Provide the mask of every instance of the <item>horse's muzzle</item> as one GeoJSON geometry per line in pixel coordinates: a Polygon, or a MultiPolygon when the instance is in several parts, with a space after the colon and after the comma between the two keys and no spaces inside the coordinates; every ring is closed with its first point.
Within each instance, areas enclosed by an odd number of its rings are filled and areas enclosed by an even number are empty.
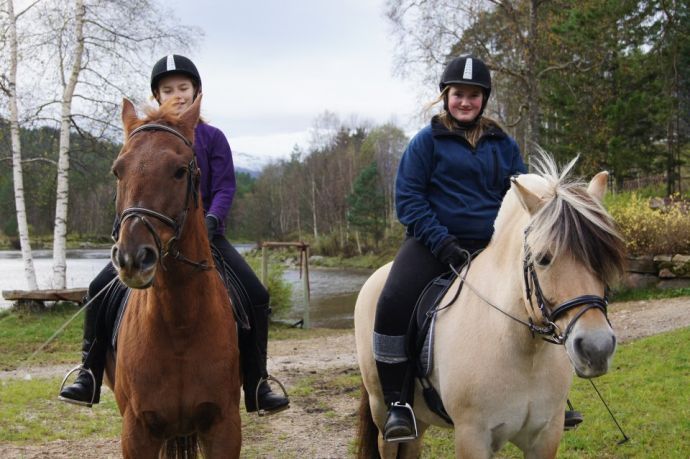
{"type": "Polygon", "coordinates": [[[599,327],[592,329],[586,327],[578,323],[573,329],[565,344],[566,350],[574,367],[576,373],[579,377],[586,378],[593,378],[607,373],[616,348],[616,337],[609,325],[599,327]]]}
{"type": "Polygon", "coordinates": [[[121,247],[121,243],[116,243],[113,247],[111,253],[111,259],[115,267],[118,271],[120,279],[129,287],[141,289],[149,287],[153,281],[159,257],[156,247],[151,245],[140,245],[132,247],[121,247]]]}

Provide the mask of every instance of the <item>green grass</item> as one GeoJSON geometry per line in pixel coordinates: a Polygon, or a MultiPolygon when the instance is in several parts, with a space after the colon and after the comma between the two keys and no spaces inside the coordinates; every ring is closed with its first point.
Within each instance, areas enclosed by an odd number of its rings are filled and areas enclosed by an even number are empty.
{"type": "MultiPolygon", "coordinates": [[[[620,346],[614,359],[614,367],[610,373],[593,381],[630,439],[622,445],[616,445],[623,438],[588,380],[576,378],[569,397],[578,410],[584,414],[586,420],[577,430],[565,433],[557,456],[562,459],[601,458],[690,458],[690,327],[672,332],[631,342],[620,346]]],[[[452,457],[454,449],[451,430],[431,428],[425,437],[424,456],[429,457],[452,457]]],[[[499,457],[514,458],[523,457],[517,449],[511,445],[504,449],[499,457]]]]}
{"type": "Polygon", "coordinates": [[[83,312],[78,315],[65,329],[62,333],[29,361],[28,358],[44,343],[70,318],[80,309],[69,303],[59,303],[54,307],[38,313],[7,311],[0,313],[0,370],[12,370],[18,367],[75,362],[77,364],[80,358],[80,350],[82,338],[83,312]]]}
{"type": "Polygon", "coordinates": [[[61,382],[61,378],[27,380],[15,379],[0,381],[0,426],[0,442],[10,442],[18,444],[37,442],[47,442],[58,439],[71,440],[94,438],[113,438],[119,436],[121,421],[112,392],[104,389],[100,404],[91,409],[61,402],[56,397],[61,382]]]}

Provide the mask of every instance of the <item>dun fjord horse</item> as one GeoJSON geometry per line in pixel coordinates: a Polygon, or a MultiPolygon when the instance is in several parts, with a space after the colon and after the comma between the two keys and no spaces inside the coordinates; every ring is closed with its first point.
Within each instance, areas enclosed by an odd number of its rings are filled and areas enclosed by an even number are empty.
{"type": "Polygon", "coordinates": [[[158,457],[160,451],[171,456],[196,457],[198,442],[205,458],[238,458],[241,443],[239,355],[236,328],[228,295],[213,265],[199,193],[199,175],[192,146],[195,126],[199,117],[200,100],[199,96],[190,108],[178,117],[168,105],[148,114],[147,119],[138,119],[133,105],[125,99],[122,116],[126,141],[112,168],[117,180],[117,210],[120,220],[115,232],[117,238],[112,250],[112,260],[122,281],[132,289],[118,335],[116,365],[110,355],[106,374],[123,418],[121,441],[124,457],[158,457]]]}
{"type": "Polygon", "coordinates": [[[386,458],[419,456],[423,432],[430,424],[454,428],[456,457],[461,458],[489,458],[509,441],[519,447],[527,458],[554,458],[562,435],[567,396],[572,380],[572,368],[582,378],[592,378],[606,373],[617,342],[606,315],[606,288],[623,272],[624,246],[601,202],[606,188],[607,172],[600,172],[587,186],[566,178],[574,160],[559,174],[552,159],[545,155],[538,161],[539,175],[529,174],[515,177],[495,220],[495,232],[489,246],[459,275],[467,279],[459,296],[453,300],[461,280],[456,280],[440,304],[450,306],[437,312],[433,368],[431,378],[453,423],[449,424],[429,410],[422,397],[420,383],[416,383],[414,410],[417,416],[419,437],[410,443],[385,443],[379,431],[383,428],[387,413],[372,352],[372,340],[376,303],[390,269],[390,263],[376,271],[362,287],[355,307],[355,324],[358,359],[365,387],[360,414],[360,456],[369,457],[377,453],[386,458]]]}

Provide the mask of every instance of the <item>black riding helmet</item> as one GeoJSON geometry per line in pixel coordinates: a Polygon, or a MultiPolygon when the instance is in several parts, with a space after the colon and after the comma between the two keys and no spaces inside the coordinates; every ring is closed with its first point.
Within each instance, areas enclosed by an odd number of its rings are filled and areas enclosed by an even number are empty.
{"type": "MultiPolygon", "coordinates": [[[[470,55],[466,55],[455,58],[448,63],[441,77],[439,88],[442,93],[448,85],[455,84],[462,84],[478,86],[482,88],[484,93],[484,97],[481,110],[479,116],[483,113],[491,93],[491,77],[489,69],[483,61],[470,55]]],[[[448,111],[447,94],[444,98],[444,109],[448,111]]]]}
{"type": "Polygon", "coordinates": [[[157,90],[159,82],[163,77],[173,74],[181,74],[191,78],[195,87],[195,91],[194,98],[201,90],[201,79],[198,70],[192,61],[188,58],[180,55],[170,54],[157,61],[152,70],[151,75],[151,90],[154,95],[157,90]]]}

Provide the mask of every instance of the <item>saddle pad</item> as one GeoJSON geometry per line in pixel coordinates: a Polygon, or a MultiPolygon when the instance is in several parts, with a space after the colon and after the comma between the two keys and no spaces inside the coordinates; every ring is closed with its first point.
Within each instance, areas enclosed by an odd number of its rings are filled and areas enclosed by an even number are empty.
{"type": "Polygon", "coordinates": [[[112,331],[111,345],[113,350],[117,351],[117,339],[119,330],[129,297],[131,293],[131,288],[128,288],[121,284],[123,289],[124,289],[121,294],[115,297],[112,306],[117,313],[115,316],[115,321],[107,329],[112,331]]]}
{"type": "Polygon", "coordinates": [[[437,277],[430,282],[421,294],[415,307],[416,313],[412,320],[415,325],[413,330],[408,330],[408,334],[411,342],[415,343],[411,357],[417,357],[419,365],[419,376],[429,376],[433,365],[433,348],[435,324],[436,315],[435,312],[450,286],[456,278],[454,272],[448,272],[437,277]]]}

